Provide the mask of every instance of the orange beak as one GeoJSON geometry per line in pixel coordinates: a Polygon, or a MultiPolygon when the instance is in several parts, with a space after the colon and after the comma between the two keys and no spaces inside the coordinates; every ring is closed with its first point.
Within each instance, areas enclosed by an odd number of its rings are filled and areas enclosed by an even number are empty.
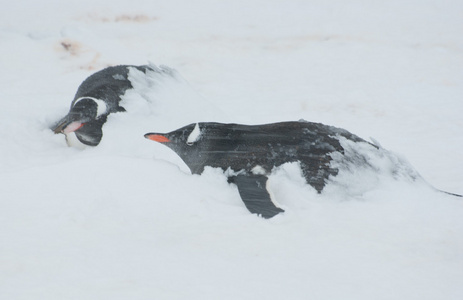
{"type": "Polygon", "coordinates": [[[150,140],[162,143],[170,142],[170,140],[166,137],[162,135],[154,134],[144,134],[145,138],[150,139],[150,140]]]}

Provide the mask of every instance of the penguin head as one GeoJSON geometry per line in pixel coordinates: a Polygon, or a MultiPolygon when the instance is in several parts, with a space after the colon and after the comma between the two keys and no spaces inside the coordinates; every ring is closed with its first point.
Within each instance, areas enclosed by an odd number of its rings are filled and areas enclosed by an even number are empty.
{"type": "Polygon", "coordinates": [[[199,123],[194,123],[168,133],[148,133],[143,136],[146,138],[164,144],[170,148],[177,153],[182,152],[188,152],[194,149],[197,149],[201,144],[202,137],[201,130],[199,123]]]}
{"type": "Polygon", "coordinates": [[[168,133],[148,133],[143,136],[147,139],[161,143],[168,147],[179,155],[182,160],[183,160],[193,173],[198,173],[202,172],[202,167],[197,164],[201,156],[207,152],[209,142],[204,136],[204,128],[201,128],[200,123],[194,123],[168,133]]]}
{"type": "Polygon", "coordinates": [[[55,133],[62,133],[66,135],[68,145],[75,146],[75,143],[80,143],[87,146],[97,146],[101,140],[103,134],[102,131],[102,126],[106,121],[108,113],[106,103],[102,100],[90,97],[83,97],[77,99],[71,104],[71,108],[68,114],[62,119],[52,128],[55,133]]]}

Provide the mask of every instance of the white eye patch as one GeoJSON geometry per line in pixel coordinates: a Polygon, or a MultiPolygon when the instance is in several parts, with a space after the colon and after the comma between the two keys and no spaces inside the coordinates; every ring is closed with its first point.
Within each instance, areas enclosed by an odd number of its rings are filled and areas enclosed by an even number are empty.
{"type": "Polygon", "coordinates": [[[90,97],[83,97],[76,99],[73,104],[74,107],[75,105],[75,104],[81,100],[86,99],[90,99],[94,101],[97,105],[97,114],[96,116],[97,118],[107,112],[107,107],[106,103],[102,100],[96,98],[90,97]]]}
{"type": "Polygon", "coordinates": [[[188,145],[191,145],[199,139],[201,134],[200,128],[198,123],[197,122],[195,127],[188,137],[187,142],[188,145]]]}

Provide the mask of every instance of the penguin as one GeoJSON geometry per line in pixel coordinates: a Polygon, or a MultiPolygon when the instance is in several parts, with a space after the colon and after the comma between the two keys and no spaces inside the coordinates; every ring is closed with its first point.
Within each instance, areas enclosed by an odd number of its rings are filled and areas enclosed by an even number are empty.
{"type": "Polygon", "coordinates": [[[79,87],[71,104],[69,112],[51,128],[56,134],[61,133],[65,134],[67,145],[82,148],[89,146],[97,146],[100,142],[103,136],[102,128],[111,113],[122,112],[126,111],[124,107],[120,104],[121,98],[127,90],[133,88],[132,84],[128,77],[129,73],[132,68],[145,73],[152,71],[162,72],[167,69],[160,69],[151,64],[142,66],[122,65],[108,67],[93,74],[83,81],[79,87]]]}
{"type": "MultiPolygon", "coordinates": [[[[268,177],[274,169],[286,163],[298,162],[307,183],[320,194],[329,180],[338,174],[341,163],[333,163],[333,159],[347,164],[349,168],[357,164],[369,165],[368,158],[359,152],[352,154],[350,149],[345,149],[344,145],[357,145],[366,151],[386,151],[378,144],[370,143],[346,130],[327,125],[300,120],[293,122],[285,122],[257,125],[250,125],[215,123],[208,122],[194,123],[168,133],[146,133],[144,138],[161,143],[173,150],[185,163],[193,174],[201,174],[207,166],[215,168],[221,168],[228,177],[228,182],[236,185],[242,200],[249,211],[267,219],[273,217],[285,211],[273,202],[267,189],[268,177]]],[[[419,175],[410,170],[410,176],[414,181],[419,175]]],[[[458,197],[462,195],[450,194],[458,197]]],[[[384,156],[383,152],[379,156],[384,156]]]]}

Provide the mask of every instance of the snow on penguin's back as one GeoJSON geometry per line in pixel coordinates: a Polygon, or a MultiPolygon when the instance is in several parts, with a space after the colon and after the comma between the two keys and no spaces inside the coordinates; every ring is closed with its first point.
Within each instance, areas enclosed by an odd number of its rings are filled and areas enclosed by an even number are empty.
{"type": "Polygon", "coordinates": [[[133,89],[126,92],[123,98],[123,102],[128,111],[132,110],[141,115],[149,115],[153,117],[151,124],[155,124],[166,128],[178,127],[186,123],[192,123],[197,122],[202,119],[206,119],[212,121],[229,121],[227,114],[201,96],[176,70],[166,66],[161,65],[158,67],[153,64],[149,64],[150,69],[145,74],[134,68],[130,69],[128,77],[133,87],[133,89]]]}

